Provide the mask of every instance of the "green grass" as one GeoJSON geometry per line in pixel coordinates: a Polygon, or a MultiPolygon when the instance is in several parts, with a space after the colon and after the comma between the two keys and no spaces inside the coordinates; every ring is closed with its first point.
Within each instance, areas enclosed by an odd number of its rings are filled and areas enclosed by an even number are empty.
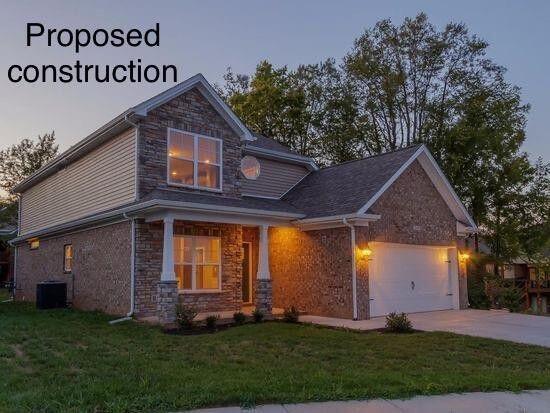
{"type": "Polygon", "coordinates": [[[30,305],[19,303],[0,303],[0,412],[160,412],[219,405],[248,405],[272,402],[299,402],[304,401],[407,397],[420,394],[436,394],[452,392],[537,389],[550,388],[550,349],[445,333],[417,333],[405,335],[348,332],[303,325],[268,323],[231,328],[220,333],[196,336],[175,336],[163,334],[159,329],[134,323],[108,324],[109,316],[67,310],[37,311],[30,305]]]}
{"type": "Polygon", "coordinates": [[[4,288],[0,288],[0,302],[5,301],[3,300],[8,300],[10,297],[8,290],[4,288]]]}

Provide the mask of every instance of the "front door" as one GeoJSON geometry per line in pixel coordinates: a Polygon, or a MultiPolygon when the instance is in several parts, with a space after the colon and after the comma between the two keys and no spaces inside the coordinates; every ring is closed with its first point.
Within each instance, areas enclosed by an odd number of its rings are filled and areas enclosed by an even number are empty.
{"type": "Polygon", "coordinates": [[[242,273],[242,299],[243,303],[252,303],[252,278],[251,280],[252,272],[252,267],[251,252],[252,250],[250,242],[243,242],[243,257],[242,266],[243,264],[242,273]]]}

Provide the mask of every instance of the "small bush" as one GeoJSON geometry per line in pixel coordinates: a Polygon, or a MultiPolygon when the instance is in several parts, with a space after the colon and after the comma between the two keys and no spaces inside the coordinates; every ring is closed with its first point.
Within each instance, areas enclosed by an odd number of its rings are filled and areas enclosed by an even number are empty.
{"type": "Polygon", "coordinates": [[[206,325],[206,327],[210,330],[214,330],[216,327],[217,323],[219,319],[219,315],[209,315],[211,316],[206,317],[205,321],[206,325]]]}
{"type": "Polygon", "coordinates": [[[264,315],[262,311],[258,309],[255,309],[253,313],[252,312],[253,319],[255,323],[259,323],[263,321],[264,315]]]}
{"type": "Polygon", "coordinates": [[[244,324],[246,320],[246,317],[244,313],[239,311],[240,312],[235,312],[233,315],[233,317],[235,324],[240,325],[244,324]]]}
{"type": "Polygon", "coordinates": [[[297,323],[299,318],[299,311],[293,306],[290,307],[285,309],[284,312],[283,319],[285,322],[292,323],[297,323]]]}
{"type": "Polygon", "coordinates": [[[412,324],[405,313],[398,314],[394,312],[391,313],[386,316],[386,328],[389,332],[398,333],[407,333],[412,332],[412,324]]]}
{"type": "Polygon", "coordinates": [[[499,302],[503,308],[507,308],[511,312],[519,312],[522,307],[524,299],[522,291],[518,288],[514,286],[509,286],[501,289],[499,296],[499,302]]]}
{"type": "Polygon", "coordinates": [[[478,309],[489,309],[491,306],[491,302],[486,290],[485,282],[485,278],[481,275],[477,274],[472,274],[468,276],[467,284],[468,292],[468,300],[471,308],[478,309]]]}
{"type": "Polygon", "coordinates": [[[180,328],[188,330],[193,328],[194,324],[194,320],[198,313],[198,311],[194,307],[180,303],[178,303],[176,311],[176,321],[180,328]]]}

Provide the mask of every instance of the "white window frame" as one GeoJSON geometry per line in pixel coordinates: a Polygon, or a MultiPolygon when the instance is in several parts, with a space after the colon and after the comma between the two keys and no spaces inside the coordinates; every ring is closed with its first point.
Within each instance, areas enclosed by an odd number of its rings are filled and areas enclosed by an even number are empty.
{"type": "Polygon", "coordinates": [[[216,192],[222,192],[223,184],[223,142],[221,139],[194,133],[174,128],[167,128],[167,149],[166,153],[167,159],[167,181],[168,185],[173,186],[190,188],[216,192]],[[171,181],[170,164],[170,146],[171,132],[182,133],[193,137],[193,159],[189,159],[184,157],[172,157],[179,159],[193,162],[193,185],[190,185],[171,181]],[[219,170],[219,188],[215,188],[199,186],[198,181],[198,168],[199,164],[207,164],[198,160],[198,145],[199,139],[207,139],[219,142],[220,151],[219,156],[219,163],[209,163],[208,165],[218,166],[219,170]]]}
{"type": "MultiPolygon", "coordinates": [[[[179,288],[179,293],[218,293],[222,291],[221,287],[222,277],[222,244],[221,237],[215,236],[191,235],[174,235],[174,243],[177,238],[182,238],[189,237],[192,241],[191,254],[192,262],[185,262],[184,258],[181,262],[177,261],[177,257],[174,257],[174,271],[177,265],[191,265],[192,272],[191,273],[191,280],[192,284],[191,289],[185,289],[179,288]],[[219,240],[218,261],[218,287],[214,289],[197,289],[196,284],[196,272],[197,264],[195,258],[196,238],[213,238],[219,240]]],[[[215,264],[207,264],[203,263],[202,265],[217,265],[215,264]]],[[[185,254],[182,255],[183,259],[185,254]]]]}

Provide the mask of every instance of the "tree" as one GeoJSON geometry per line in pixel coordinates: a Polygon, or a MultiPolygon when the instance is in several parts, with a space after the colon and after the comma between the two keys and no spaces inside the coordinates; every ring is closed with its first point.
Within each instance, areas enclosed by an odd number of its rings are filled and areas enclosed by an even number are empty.
{"type": "Polygon", "coordinates": [[[58,151],[58,146],[55,141],[55,137],[54,132],[38,136],[36,142],[29,139],[24,139],[19,143],[0,151],[0,188],[7,193],[5,197],[0,199],[0,225],[13,224],[17,224],[17,209],[16,198],[10,192],[15,185],[39,169],[57,155],[58,151]]]}
{"type": "Polygon", "coordinates": [[[224,77],[225,85],[216,87],[218,91],[241,119],[254,131],[272,138],[301,154],[315,158],[322,164],[342,161],[358,155],[352,136],[358,136],[354,123],[356,116],[351,88],[347,85],[343,73],[337,66],[333,58],[320,63],[301,65],[295,70],[290,70],[285,66],[277,69],[267,61],[260,62],[252,76],[232,73],[230,67],[224,77]]]}
{"type": "Polygon", "coordinates": [[[36,142],[29,139],[24,139],[19,143],[0,151],[0,188],[9,193],[15,185],[39,169],[57,155],[58,151],[58,146],[55,141],[55,135],[54,132],[38,136],[36,142]]]}

